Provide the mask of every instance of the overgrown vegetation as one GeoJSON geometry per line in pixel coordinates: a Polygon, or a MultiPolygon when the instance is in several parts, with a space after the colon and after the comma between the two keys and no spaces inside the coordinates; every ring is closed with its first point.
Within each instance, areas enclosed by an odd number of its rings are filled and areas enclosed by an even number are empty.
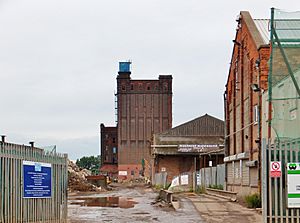
{"type": "Polygon", "coordinates": [[[99,171],[101,159],[100,156],[92,156],[86,157],[84,156],[83,158],[77,159],[76,164],[78,167],[86,169],[91,171],[93,176],[99,174],[99,171]]]}
{"type": "Polygon", "coordinates": [[[247,205],[247,207],[252,208],[260,208],[261,206],[261,198],[259,194],[255,193],[256,194],[253,194],[245,196],[245,201],[247,205]]]}
{"type": "Polygon", "coordinates": [[[165,190],[169,188],[171,184],[170,182],[169,184],[165,185],[165,188],[163,185],[159,184],[154,185],[153,188],[156,190],[164,189],[165,190]]]}
{"type": "Polygon", "coordinates": [[[223,185],[219,184],[217,185],[209,185],[209,188],[214,189],[223,190],[223,185]]]}
{"type": "Polygon", "coordinates": [[[206,191],[204,186],[197,186],[195,192],[201,194],[205,193],[206,191]]]}

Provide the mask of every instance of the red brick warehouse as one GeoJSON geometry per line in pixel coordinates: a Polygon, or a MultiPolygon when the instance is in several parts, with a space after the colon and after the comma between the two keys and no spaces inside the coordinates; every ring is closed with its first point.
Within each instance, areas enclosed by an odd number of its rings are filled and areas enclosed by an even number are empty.
{"type": "Polygon", "coordinates": [[[150,160],[150,142],[153,134],[165,131],[172,127],[172,75],[159,75],[158,80],[131,80],[130,62],[119,62],[119,70],[117,78],[117,103],[118,115],[117,119],[118,137],[118,162],[119,178],[122,179],[136,178],[144,174],[145,166],[150,160]]]}
{"type": "Polygon", "coordinates": [[[117,131],[117,127],[109,127],[105,126],[103,123],[100,125],[101,139],[101,164],[100,173],[112,177],[117,177],[118,169],[117,165],[118,163],[118,149],[117,142],[118,144],[117,131]]]}

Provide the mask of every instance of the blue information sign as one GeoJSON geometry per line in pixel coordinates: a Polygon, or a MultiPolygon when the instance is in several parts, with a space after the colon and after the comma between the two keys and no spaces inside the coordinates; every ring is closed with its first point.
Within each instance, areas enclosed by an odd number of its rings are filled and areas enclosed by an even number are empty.
{"type": "Polygon", "coordinates": [[[23,161],[23,179],[24,183],[23,196],[25,198],[51,198],[51,164],[47,163],[43,163],[28,161],[23,161]]]}

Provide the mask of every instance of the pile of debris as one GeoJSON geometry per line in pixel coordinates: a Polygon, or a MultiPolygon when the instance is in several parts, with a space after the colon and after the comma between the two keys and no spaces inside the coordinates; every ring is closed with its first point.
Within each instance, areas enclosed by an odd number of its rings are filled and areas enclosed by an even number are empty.
{"type": "Polygon", "coordinates": [[[166,211],[170,211],[175,209],[174,208],[171,202],[167,202],[161,198],[159,197],[158,197],[154,200],[156,201],[151,202],[151,204],[152,206],[160,208],[166,211]]]}
{"type": "Polygon", "coordinates": [[[91,176],[91,172],[89,170],[83,169],[79,167],[74,163],[72,161],[68,160],[68,189],[70,192],[79,191],[102,191],[102,188],[98,188],[98,187],[92,184],[88,183],[86,178],[87,176],[91,176]]]}

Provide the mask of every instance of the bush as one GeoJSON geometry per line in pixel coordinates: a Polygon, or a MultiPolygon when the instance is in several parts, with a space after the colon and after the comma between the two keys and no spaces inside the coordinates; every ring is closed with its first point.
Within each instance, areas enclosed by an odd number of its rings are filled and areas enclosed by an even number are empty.
{"type": "Polygon", "coordinates": [[[203,186],[198,186],[197,185],[196,190],[195,192],[201,194],[206,192],[205,187],[203,186]]]}
{"type": "Polygon", "coordinates": [[[165,184],[167,185],[163,188],[167,190],[171,185],[171,183],[167,184],[165,184]]]}
{"type": "Polygon", "coordinates": [[[253,194],[245,196],[245,200],[247,204],[247,207],[252,208],[260,208],[261,206],[261,198],[259,194],[255,193],[256,194],[253,194]]]}
{"type": "Polygon", "coordinates": [[[163,185],[157,184],[153,186],[155,190],[158,190],[163,189],[163,185]]]}
{"type": "Polygon", "coordinates": [[[171,183],[168,184],[164,186],[166,187],[162,186],[164,185],[158,184],[157,184],[152,187],[156,190],[160,190],[162,189],[166,190],[170,187],[171,183]]]}

